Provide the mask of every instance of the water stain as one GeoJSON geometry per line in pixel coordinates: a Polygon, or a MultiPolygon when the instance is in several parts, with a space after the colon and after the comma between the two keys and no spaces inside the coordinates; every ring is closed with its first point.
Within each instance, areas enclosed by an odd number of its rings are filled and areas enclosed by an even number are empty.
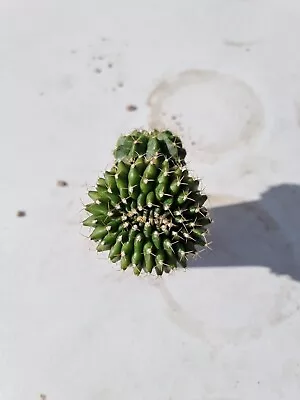
{"type": "Polygon", "coordinates": [[[260,42],[258,40],[252,41],[242,41],[228,40],[224,40],[223,43],[227,46],[235,47],[240,48],[252,46],[260,42]]]}
{"type": "MultiPolygon", "coordinates": [[[[259,340],[268,327],[276,326],[283,323],[288,319],[295,315],[299,310],[291,303],[287,288],[281,287],[277,293],[274,293],[272,297],[274,300],[273,304],[266,313],[266,319],[263,323],[252,321],[247,325],[234,328],[229,328],[220,326],[216,327],[209,324],[204,317],[191,315],[189,311],[183,308],[175,298],[175,297],[166,286],[163,279],[156,281],[161,295],[167,306],[166,314],[167,318],[181,330],[191,336],[200,340],[210,346],[211,350],[211,357],[214,358],[223,348],[227,344],[237,345],[254,340],[259,340]]],[[[215,308],[212,312],[216,312],[215,308]]]]}
{"type": "MultiPolygon", "coordinates": [[[[149,118],[149,125],[151,129],[171,129],[172,121],[165,115],[181,115],[180,122],[184,133],[189,132],[199,145],[196,150],[200,152],[203,161],[215,161],[220,155],[243,146],[249,149],[259,141],[264,124],[264,112],[261,102],[251,87],[244,82],[232,76],[223,74],[212,70],[187,70],[158,84],[150,94],[148,98],[147,103],[150,108],[149,118]]],[[[175,127],[178,121],[173,121],[175,127]]]]}
{"type": "Polygon", "coordinates": [[[198,319],[193,316],[178,303],[170,291],[166,286],[163,279],[156,281],[161,295],[167,306],[166,317],[180,329],[192,337],[197,338],[211,347],[211,353],[210,355],[212,359],[220,352],[226,343],[232,343],[236,345],[251,340],[256,340],[260,338],[263,331],[263,327],[252,325],[254,326],[247,326],[234,329],[209,326],[205,319],[201,320],[201,315],[198,319]]]}
{"type": "Polygon", "coordinates": [[[267,232],[272,231],[280,230],[280,227],[278,223],[264,210],[260,208],[259,208],[254,204],[250,202],[245,202],[243,206],[245,210],[245,213],[252,213],[258,221],[262,223],[262,229],[267,232]]]}

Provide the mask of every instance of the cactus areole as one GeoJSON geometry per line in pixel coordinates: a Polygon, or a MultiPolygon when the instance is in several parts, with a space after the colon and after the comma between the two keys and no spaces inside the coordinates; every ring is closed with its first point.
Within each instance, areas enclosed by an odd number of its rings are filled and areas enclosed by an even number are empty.
{"type": "Polygon", "coordinates": [[[190,175],[185,162],[186,152],[179,137],[168,131],[155,131],[150,132],[144,131],[134,131],[128,135],[120,136],[114,151],[115,162],[111,169],[105,172],[103,177],[99,177],[95,189],[87,192],[92,201],[84,207],[90,216],[83,221],[83,225],[93,228],[90,239],[96,242],[98,252],[109,251],[108,257],[114,263],[119,262],[123,270],[131,267],[137,276],[143,271],[150,273],[154,270],[158,276],[167,273],[179,266],[186,268],[188,256],[197,252],[198,248],[207,246],[206,237],[207,227],[211,222],[205,204],[208,197],[199,190],[199,181],[190,175]]]}

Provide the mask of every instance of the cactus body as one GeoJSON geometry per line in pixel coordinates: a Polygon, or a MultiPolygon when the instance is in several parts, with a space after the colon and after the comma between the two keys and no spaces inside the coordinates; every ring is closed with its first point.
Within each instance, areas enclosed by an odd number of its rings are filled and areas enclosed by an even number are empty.
{"type": "Polygon", "coordinates": [[[143,271],[150,273],[154,270],[158,276],[168,272],[180,265],[185,268],[189,254],[195,254],[197,246],[207,246],[206,240],[207,226],[212,222],[204,205],[208,197],[199,191],[199,181],[190,176],[185,163],[186,152],[179,137],[168,131],[158,132],[134,131],[130,134],[120,137],[114,150],[115,162],[111,170],[105,172],[103,177],[99,178],[95,190],[87,192],[92,201],[84,207],[91,215],[83,221],[83,225],[94,228],[89,238],[98,243],[97,251],[109,251],[109,257],[112,262],[120,262],[123,271],[132,265],[135,274],[139,275],[143,271]]]}

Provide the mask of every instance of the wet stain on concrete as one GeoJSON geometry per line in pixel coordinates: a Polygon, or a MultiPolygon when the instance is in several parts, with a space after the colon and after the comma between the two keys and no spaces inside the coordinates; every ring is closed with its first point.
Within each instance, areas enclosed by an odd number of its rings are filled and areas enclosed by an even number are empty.
{"type": "Polygon", "coordinates": [[[151,129],[170,129],[178,123],[183,130],[183,137],[188,131],[197,142],[196,150],[201,153],[201,159],[208,162],[215,161],[220,155],[233,150],[240,146],[247,146],[251,151],[251,146],[260,140],[264,124],[264,113],[262,104],[258,97],[250,86],[244,82],[232,76],[223,74],[212,70],[188,70],[180,73],[174,77],[163,81],[150,93],[147,103],[150,108],[149,125],[151,129]],[[166,117],[166,115],[181,115],[180,122],[166,117]]]}

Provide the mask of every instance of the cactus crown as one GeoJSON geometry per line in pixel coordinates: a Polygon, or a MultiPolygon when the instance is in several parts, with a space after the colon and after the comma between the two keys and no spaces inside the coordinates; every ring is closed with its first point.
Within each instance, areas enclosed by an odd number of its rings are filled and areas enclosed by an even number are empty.
{"type": "Polygon", "coordinates": [[[169,272],[179,264],[185,268],[188,255],[196,253],[196,246],[207,246],[205,236],[208,226],[211,222],[204,204],[208,197],[199,191],[199,181],[190,176],[185,163],[186,152],[179,137],[168,131],[134,131],[130,134],[120,137],[114,150],[115,162],[111,170],[105,172],[103,177],[99,178],[95,190],[87,192],[93,201],[84,208],[91,214],[82,224],[93,228],[90,238],[98,243],[97,252],[109,250],[109,257],[112,262],[120,261],[122,270],[132,265],[135,274],[139,275],[142,270],[151,273],[154,268],[158,276],[165,272],[169,272]]]}

